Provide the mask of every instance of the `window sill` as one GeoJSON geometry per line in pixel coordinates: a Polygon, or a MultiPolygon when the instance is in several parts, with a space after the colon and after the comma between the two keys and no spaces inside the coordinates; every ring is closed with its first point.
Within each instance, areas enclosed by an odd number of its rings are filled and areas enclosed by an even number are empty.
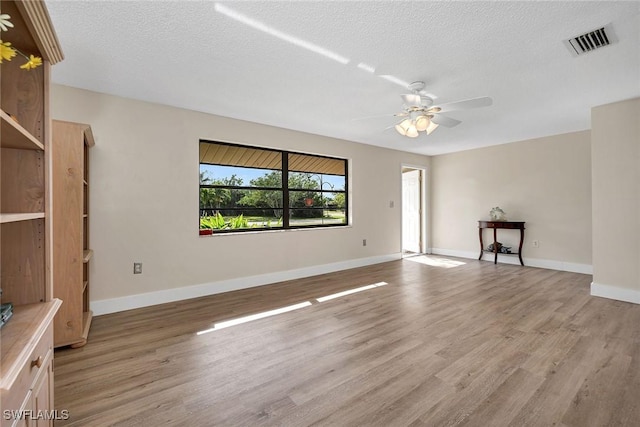
{"type": "Polygon", "coordinates": [[[300,231],[314,231],[332,229],[330,230],[341,229],[345,229],[352,228],[352,225],[339,225],[335,226],[331,226],[315,227],[303,228],[281,229],[248,231],[232,232],[219,233],[215,233],[207,235],[200,235],[197,237],[203,238],[216,237],[227,236],[250,235],[269,233],[299,232],[300,231]]]}

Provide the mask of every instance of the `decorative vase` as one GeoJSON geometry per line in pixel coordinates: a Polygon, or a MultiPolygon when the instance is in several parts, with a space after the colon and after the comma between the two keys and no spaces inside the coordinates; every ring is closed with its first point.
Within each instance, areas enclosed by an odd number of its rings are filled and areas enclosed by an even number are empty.
{"type": "Polygon", "coordinates": [[[506,213],[499,207],[495,207],[490,210],[490,216],[491,220],[496,221],[505,221],[507,220],[506,213]]]}

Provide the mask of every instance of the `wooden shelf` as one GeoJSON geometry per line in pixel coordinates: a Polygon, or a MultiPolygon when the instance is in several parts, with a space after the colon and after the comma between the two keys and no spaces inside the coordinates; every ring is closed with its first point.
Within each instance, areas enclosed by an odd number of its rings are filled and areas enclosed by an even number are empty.
{"type": "MultiPolygon", "coordinates": [[[[519,253],[517,252],[512,252],[508,253],[498,252],[498,255],[519,255],[519,253]]],[[[483,250],[484,254],[485,253],[495,254],[495,252],[490,250],[483,250]]]]}
{"type": "Polygon", "coordinates": [[[93,251],[90,249],[88,249],[83,251],[83,263],[88,263],[91,258],[93,254],[93,251]]]}
{"type": "Polygon", "coordinates": [[[34,150],[44,150],[44,145],[39,141],[18,123],[11,118],[7,113],[0,109],[1,129],[1,148],[8,148],[34,150]]]}
{"type": "Polygon", "coordinates": [[[0,223],[8,223],[38,219],[45,218],[44,212],[38,212],[34,213],[4,213],[0,214],[0,223]]]}
{"type": "Polygon", "coordinates": [[[0,330],[0,340],[2,344],[0,351],[0,389],[7,390],[12,386],[24,364],[45,332],[62,302],[58,299],[54,299],[48,302],[24,305],[14,307],[14,314],[0,330]]]}

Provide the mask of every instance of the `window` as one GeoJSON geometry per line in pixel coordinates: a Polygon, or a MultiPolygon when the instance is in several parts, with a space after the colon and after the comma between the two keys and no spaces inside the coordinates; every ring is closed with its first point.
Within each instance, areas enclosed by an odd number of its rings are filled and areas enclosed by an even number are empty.
{"type": "Polygon", "coordinates": [[[218,142],[200,141],[200,195],[199,206],[201,234],[206,234],[205,230],[214,230],[210,233],[335,226],[348,225],[347,160],[337,158],[253,147],[218,142]]]}

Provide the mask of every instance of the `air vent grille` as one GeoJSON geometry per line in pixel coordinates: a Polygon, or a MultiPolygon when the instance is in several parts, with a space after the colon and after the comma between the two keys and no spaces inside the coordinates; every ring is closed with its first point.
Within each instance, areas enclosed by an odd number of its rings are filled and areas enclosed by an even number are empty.
{"type": "Polygon", "coordinates": [[[565,44],[574,57],[585,54],[612,44],[615,40],[612,29],[610,24],[600,28],[572,38],[564,41],[565,44]]]}

